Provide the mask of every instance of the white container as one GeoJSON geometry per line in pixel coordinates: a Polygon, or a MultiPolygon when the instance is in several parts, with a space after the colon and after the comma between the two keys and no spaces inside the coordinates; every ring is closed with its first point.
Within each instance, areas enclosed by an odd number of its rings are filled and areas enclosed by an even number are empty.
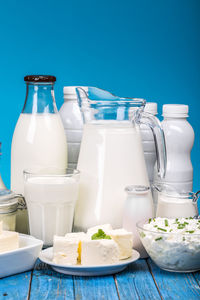
{"type": "MultiPolygon", "coordinates": [[[[152,130],[151,131],[150,127],[144,124],[141,124],[140,126],[142,142],[144,153],[145,161],[150,184],[152,184],[154,180],[154,168],[156,160],[156,154],[155,143],[152,130]]],[[[144,111],[151,114],[155,116],[157,115],[157,103],[151,102],[147,102],[145,106],[144,111]]]]}
{"type": "MultiPolygon", "coordinates": [[[[76,169],[79,154],[82,135],[83,122],[82,117],[78,103],[75,88],[76,90],[76,86],[66,86],[63,88],[64,98],[64,102],[59,111],[64,126],[66,137],[67,137],[68,147],[68,167],[71,168],[76,169]]],[[[86,90],[87,90],[87,87],[80,87],[86,90]]]]}
{"type": "MultiPolygon", "coordinates": [[[[78,163],[78,170],[80,170],[80,191],[75,210],[74,227],[74,231],[85,231],[89,228],[97,225],[109,223],[114,229],[122,227],[122,212],[126,196],[124,189],[129,184],[149,186],[149,182],[144,157],[139,124],[143,114],[142,109],[145,103],[144,99],[129,99],[116,97],[108,92],[97,88],[88,87],[88,93],[78,88],[78,93],[79,101],[84,118],[83,134],[78,163]]],[[[159,154],[158,156],[161,168],[159,173],[163,176],[165,169],[164,147],[157,148],[159,154]]],[[[147,116],[145,113],[145,120],[147,125],[151,121],[154,127],[159,128],[159,123],[154,116],[147,116]]],[[[163,132],[158,130],[154,132],[157,139],[163,141],[159,145],[165,146],[163,132]]]]}
{"type": "Polygon", "coordinates": [[[32,237],[27,235],[19,235],[19,249],[18,249],[0,254],[0,278],[1,278],[19,273],[20,273],[33,269],[36,261],[42,248],[43,244],[43,242],[32,237]]]}
{"type": "MultiPolygon", "coordinates": [[[[23,170],[35,167],[48,168],[53,167],[62,169],[67,167],[67,146],[65,134],[62,122],[60,116],[57,111],[54,95],[54,89],[53,89],[56,78],[52,76],[36,76],[33,75],[24,77],[27,87],[27,92],[24,107],[16,125],[12,140],[11,155],[11,188],[13,192],[24,195],[24,189],[23,170]]],[[[24,233],[28,233],[28,219],[26,209],[18,210],[16,229],[19,232],[24,233]]]]}
{"type": "Polygon", "coordinates": [[[144,219],[148,219],[153,217],[153,205],[150,188],[149,187],[141,186],[129,186],[125,188],[125,190],[127,192],[127,196],[126,200],[124,204],[123,215],[123,228],[133,233],[133,248],[137,250],[140,254],[141,258],[144,258],[148,256],[140,240],[140,238],[136,227],[136,223],[144,219]]]}
{"type": "Polygon", "coordinates": [[[64,170],[60,170],[51,169],[52,174],[43,172],[36,170],[24,171],[25,187],[25,199],[27,204],[29,220],[30,234],[36,238],[43,240],[45,246],[51,246],[53,243],[53,236],[55,235],[64,236],[66,233],[71,232],[73,220],[75,203],[78,195],[79,177],[79,171],[70,169],[64,170]]]}
{"type": "Polygon", "coordinates": [[[167,165],[165,178],[161,181],[155,174],[156,181],[160,183],[164,183],[173,186],[176,190],[178,192],[184,191],[188,192],[193,190],[193,169],[191,161],[191,151],[193,146],[194,140],[194,132],[192,127],[187,120],[189,110],[188,105],[168,104],[163,106],[163,114],[164,120],[161,122],[165,137],[167,153],[167,165]]]}

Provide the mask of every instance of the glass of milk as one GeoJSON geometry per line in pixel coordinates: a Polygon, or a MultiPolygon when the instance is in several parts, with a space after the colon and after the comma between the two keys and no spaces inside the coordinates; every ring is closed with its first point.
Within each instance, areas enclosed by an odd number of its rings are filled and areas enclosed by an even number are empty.
{"type": "Polygon", "coordinates": [[[79,177],[80,173],[78,170],[50,168],[43,169],[35,168],[28,170],[24,170],[24,185],[25,199],[27,204],[29,221],[30,233],[33,236],[44,241],[44,246],[51,246],[53,243],[53,236],[56,235],[64,236],[66,233],[71,232],[73,223],[74,209],[78,194],[79,184],[79,177]]]}

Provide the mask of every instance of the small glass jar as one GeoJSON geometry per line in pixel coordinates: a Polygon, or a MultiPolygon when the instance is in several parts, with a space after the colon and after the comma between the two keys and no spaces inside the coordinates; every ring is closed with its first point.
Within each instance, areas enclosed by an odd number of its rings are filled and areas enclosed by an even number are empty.
{"type": "Polygon", "coordinates": [[[0,189],[0,221],[3,221],[3,230],[14,231],[15,231],[16,225],[16,217],[18,206],[18,201],[19,195],[14,194],[12,191],[5,189],[0,189]]]}

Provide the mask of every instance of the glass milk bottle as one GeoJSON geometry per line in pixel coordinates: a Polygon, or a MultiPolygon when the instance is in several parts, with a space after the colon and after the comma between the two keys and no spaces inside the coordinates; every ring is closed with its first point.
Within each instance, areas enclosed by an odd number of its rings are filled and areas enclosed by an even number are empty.
{"type": "Polygon", "coordinates": [[[127,230],[132,232],[134,237],[133,242],[133,248],[137,250],[140,254],[142,259],[148,256],[140,240],[139,233],[137,232],[136,223],[142,220],[152,218],[153,216],[153,202],[151,198],[149,196],[150,187],[143,186],[137,185],[139,186],[132,186],[127,186],[125,189],[126,193],[127,191],[127,196],[126,200],[124,204],[123,213],[123,228],[127,230]]]}
{"type": "MultiPolygon", "coordinates": [[[[49,168],[67,168],[67,146],[65,134],[62,122],[58,113],[54,96],[54,84],[56,80],[55,76],[31,75],[24,78],[26,85],[26,97],[24,106],[21,114],[19,118],[13,135],[11,153],[11,188],[13,192],[24,195],[24,191],[23,170],[35,167],[46,169],[47,173],[49,168]]],[[[17,231],[24,233],[26,233],[28,229],[28,222],[27,211],[25,210],[19,210],[17,217],[17,231]]]]}

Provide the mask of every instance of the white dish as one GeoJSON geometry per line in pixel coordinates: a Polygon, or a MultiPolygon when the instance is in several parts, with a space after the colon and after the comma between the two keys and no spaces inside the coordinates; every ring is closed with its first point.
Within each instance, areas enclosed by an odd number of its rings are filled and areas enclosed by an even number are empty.
{"type": "Polygon", "coordinates": [[[77,265],[67,265],[69,266],[59,265],[52,262],[53,254],[53,247],[52,247],[41,251],[41,252],[39,256],[40,260],[45,263],[51,266],[53,270],[57,271],[57,272],[69,275],[86,276],[99,276],[112,274],[120,272],[125,269],[128,265],[135,261],[139,259],[140,255],[136,250],[133,250],[133,253],[131,257],[127,259],[119,261],[119,263],[110,265],[87,266],[77,265]]]}
{"type": "Polygon", "coordinates": [[[20,248],[15,250],[3,253],[0,254],[0,278],[8,276],[27,271],[33,269],[35,262],[38,257],[43,245],[43,242],[33,237],[28,235],[20,234],[19,237],[19,244],[20,248]]]}

